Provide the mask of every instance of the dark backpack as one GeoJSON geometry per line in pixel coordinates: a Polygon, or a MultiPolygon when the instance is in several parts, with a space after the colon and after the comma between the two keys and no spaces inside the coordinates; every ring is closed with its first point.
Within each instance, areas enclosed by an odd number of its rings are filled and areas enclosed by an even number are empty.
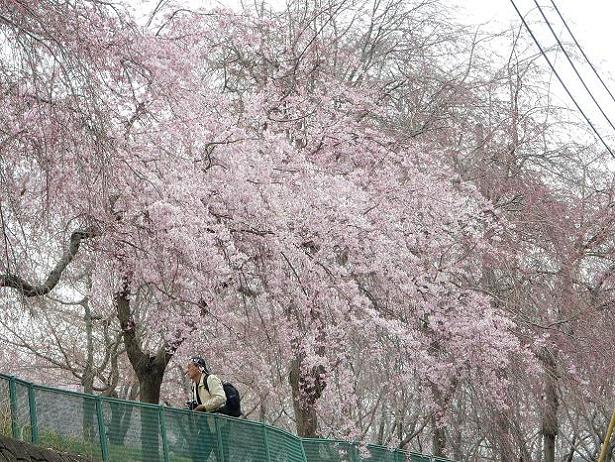
{"type": "MultiPolygon", "coordinates": [[[[228,382],[224,382],[222,383],[226,398],[226,404],[216,411],[215,412],[235,417],[241,416],[240,402],[241,398],[239,393],[235,386],[228,382]]],[[[209,393],[208,381],[209,375],[207,375],[204,380],[205,387],[209,393]]],[[[200,404],[200,399],[197,392],[197,399],[200,404]]]]}

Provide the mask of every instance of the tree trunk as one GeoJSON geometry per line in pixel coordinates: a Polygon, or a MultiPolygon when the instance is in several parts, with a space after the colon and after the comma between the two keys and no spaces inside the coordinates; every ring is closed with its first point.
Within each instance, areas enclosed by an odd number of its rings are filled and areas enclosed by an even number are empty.
{"type": "Polygon", "coordinates": [[[315,406],[316,402],[320,395],[310,391],[306,384],[306,380],[301,375],[300,359],[292,359],[290,368],[289,381],[291,386],[296,423],[296,431],[299,436],[311,438],[317,437],[318,421],[315,406]]]}
{"type": "MultiPolygon", "coordinates": [[[[136,334],[136,327],[131,315],[128,288],[128,281],[125,281],[123,289],[115,295],[116,306],[125,345],[130,362],[137,376],[140,387],[140,400],[147,403],[158,404],[160,399],[160,390],[166,367],[171,357],[171,353],[163,346],[155,356],[145,353],[142,349],[136,334]]],[[[151,410],[143,408],[141,412],[142,452],[144,460],[159,460],[158,432],[159,428],[157,417],[158,413],[153,414],[151,410]]]]}
{"type": "Polygon", "coordinates": [[[544,462],[555,462],[555,445],[558,432],[558,426],[557,413],[559,405],[559,399],[557,387],[557,374],[555,360],[548,351],[542,358],[545,368],[545,388],[543,414],[542,420],[543,448],[544,462]]]}
{"type": "MultiPolygon", "coordinates": [[[[97,420],[95,400],[91,399],[85,399],[83,402],[83,409],[82,422],[83,436],[85,441],[93,441],[95,437],[97,429],[97,420]]],[[[90,389],[85,393],[92,394],[93,384],[93,376],[87,374],[87,369],[81,381],[84,389],[90,389]]]]}
{"type": "Polygon", "coordinates": [[[151,366],[144,368],[137,373],[140,389],[140,401],[148,403],[158,404],[160,401],[160,391],[164,375],[165,369],[156,364],[153,357],[147,358],[152,362],[151,366]]]}
{"type": "Polygon", "coordinates": [[[147,354],[142,349],[136,334],[136,326],[132,318],[129,296],[126,285],[124,289],[116,294],[115,298],[118,318],[120,322],[124,342],[129,360],[138,379],[140,387],[140,401],[154,404],[158,404],[160,399],[160,390],[166,367],[172,355],[171,348],[166,344],[161,347],[156,355],[147,354]]]}
{"type": "MultiPolygon", "coordinates": [[[[85,366],[81,381],[83,392],[87,394],[93,394],[94,383],[93,344],[93,322],[88,298],[87,296],[81,301],[81,305],[84,309],[84,316],[86,336],[86,353],[87,357],[85,366]]],[[[94,439],[96,426],[95,425],[95,405],[94,401],[90,399],[84,400],[83,421],[83,436],[86,441],[90,441],[94,439]]],[[[88,292],[92,288],[88,277],[88,292]]]]}
{"type": "Polygon", "coordinates": [[[445,457],[444,450],[446,446],[446,437],[444,428],[439,424],[435,414],[433,414],[431,419],[433,428],[433,438],[432,443],[433,449],[432,449],[434,457],[445,457]]]}
{"type": "MultiPolygon", "coordinates": [[[[115,294],[115,303],[124,343],[129,360],[139,382],[139,393],[140,401],[153,404],[160,404],[160,391],[166,368],[172,356],[186,337],[179,338],[173,342],[166,342],[160,346],[155,355],[144,352],[136,333],[136,325],[133,319],[130,306],[130,277],[125,275],[122,289],[115,294]]],[[[159,460],[159,438],[158,434],[159,428],[159,413],[155,410],[143,408],[141,412],[142,442],[142,449],[145,460],[159,460]]]]}
{"type": "MultiPolygon", "coordinates": [[[[433,445],[433,455],[437,457],[445,457],[445,453],[447,442],[445,428],[442,422],[443,418],[450,410],[450,404],[457,386],[457,380],[453,379],[446,390],[441,390],[438,385],[430,381],[429,385],[432,391],[434,400],[438,405],[439,409],[431,414],[431,422],[433,430],[432,447],[433,445]]],[[[439,345],[434,341],[434,350],[439,350],[439,345]]]]}
{"type": "MultiPolygon", "coordinates": [[[[296,337],[291,340],[291,346],[294,356],[290,363],[289,378],[292,393],[297,433],[300,437],[313,438],[318,436],[318,418],[316,408],[316,404],[326,386],[325,369],[323,365],[315,365],[309,370],[304,367],[305,351],[303,350],[300,337],[296,337]]],[[[317,344],[315,353],[321,357],[325,355],[325,335],[323,327],[317,327],[317,344]]],[[[318,309],[312,305],[309,312],[311,326],[323,326],[318,309]]],[[[297,315],[297,326],[300,332],[307,332],[305,321],[301,316],[297,315]]],[[[292,305],[288,307],[287,315],[290,321],[297,312],[292,305]]],[[[291,267],[290,261],[286,260],[291,267]]],[[[296,273],[293,267],[293,272],[296,273]]]]}

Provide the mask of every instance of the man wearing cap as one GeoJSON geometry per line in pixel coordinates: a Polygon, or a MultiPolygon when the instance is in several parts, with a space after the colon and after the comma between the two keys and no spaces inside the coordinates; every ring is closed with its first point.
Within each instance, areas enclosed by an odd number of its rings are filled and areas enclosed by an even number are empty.
{"type": "Polygon", "coordinates": [[[226,403],[226,395],[220,378],[215,375],[210,374],[204,359],[200,357],[192,357],[188,363],[186,373],[192,381],[192,399],[198,404],[193,410],[200,411],[214,412],[222,408],[226,403]]]}
{"type": "MultiPolygon", "coordinates": [[[[196,356],[189,359],[186,369],[186,375],[192,380],[191,395],[192,402],[197,405],[190,408],[196,411],[216,412],[226,404],[226,395],[220,378],[210,373],[206,363],[203,358],[196,356]]],[[[230,450],[229,443],[230,429],[227,422],[222,421],[217,423],[210,417],[203,421],[201,416],[194,416],[199,417],[196,422],[197,427],[195,431],[196,438],[189,442],[193,461],[198,462],[208,460],[210,454],[217,446],[216,460],[220,462],[230,462],[229,454],[230,450]],[[216,435],[216,425],[218,425],[220,433],[220,447],[216,435]]]]}

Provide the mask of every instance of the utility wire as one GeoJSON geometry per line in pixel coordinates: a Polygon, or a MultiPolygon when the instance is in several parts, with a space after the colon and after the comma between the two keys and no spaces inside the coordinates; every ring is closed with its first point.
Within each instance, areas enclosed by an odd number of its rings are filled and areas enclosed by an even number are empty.
{"type": "Polygon", "coordinates": [[[533,0],[535,4],[542,16],[545,22],[548,26],[558,45],[561,50],[571,66],[587,92],[593,101],[609,124],[615,132],[615,127],[594,96],[586,84],[583,78],[580,74],[576,66],[564,47],[553,28],[545,14],[542,8],[539,4],[537,0],[533,0]]]}
{"type": "Polygon", "coordinates": [[[564,83],[561,77],[560,77],[551,61],[548,57],[521,13],[515,4],[514,0],[510,0],[514,8],[521,20],[523,24],[530,34],[532,38],[549,65],[552,71],[559,81],[568,95],[594,132],[599,139],[613,158],[615,158],[615,154],[606,143],[587,116],[576,101],[569,90],[564,83]]]}
{"type": "Polygon", "coordinates": [[[587,62],[612,99],[615,103],[615,98],[612,93],[607,86],[585,53],[583,49],[576,39],[574,35],[553,0],[551,0],[552,5],[566,28],[569,34],[572,38],[575,44],[579,49],[587,62]]]}

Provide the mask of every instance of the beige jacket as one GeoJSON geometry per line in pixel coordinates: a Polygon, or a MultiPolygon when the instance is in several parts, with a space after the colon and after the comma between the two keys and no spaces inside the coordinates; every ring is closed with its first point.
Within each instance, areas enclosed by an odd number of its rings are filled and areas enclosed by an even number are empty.
{"type": "Polygon", "coordinates": [[[226,396],[220,378],[215,375],[211,375],[207,376],[207,386],[210,390],[208,391],[204,382],[206,375],[202,374],[197,388],[193,382],[192,389],[193,399],[196,400],[202,404],[206,411],[213,412],[219,409],[226,404],[226,396]],[[199,400],[197,400],[197,391],[199,400]]]}

